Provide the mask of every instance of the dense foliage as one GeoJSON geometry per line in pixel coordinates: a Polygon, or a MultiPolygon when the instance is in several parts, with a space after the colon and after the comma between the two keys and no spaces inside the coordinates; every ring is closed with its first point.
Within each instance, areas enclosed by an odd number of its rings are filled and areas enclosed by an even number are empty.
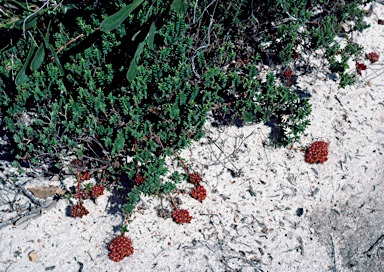
{"type": "Polygon", "coordinates": [[[188,177],[177,172],[164,179],[168,171],[164,161],[167,156],[176,158],[177,152],[204,135],[203,126],[211,112],[217,125],[242,124],[246,122],[264,122],[272,125],[276,134],[271,143],[277,145],[286,145],[298,141],[307,126],[311,108],[307,97],[296,89],[291,77],[312,71],[307,59],[318,56],[327,58],[330,72],[339,74],[341,87],[353,83],[353,75],[346,74],[348,60],[361,53],[361,48],[349,40],[351,31],[364,29],[363,12],[358,5],[365,3],[361,0],[335,1],[318,0],[220,1],[199,1],[165,0],[107,1],[105,5],[98,1],[24,1],[0,1],[2,12],[0,20],[0,60],[0,103],[3,128],[14,144],[16,158],[33,166],[44,164],[62,170],[73,166],[67,157],[77,158],[81,163],[81,169],[91,171],[105,170],[117,181],[123,176],[132,182],[124,209],[127,214],[131,213],[141,194],[167,194],[176,189],[176,184],[188,177]],[[344,38],[346,47],[333,41],[337,35],[344,38]],[[139,173],[145,183],[133,183],[139,173]],[[261,72],[267,72],[266,79],[262,78],[261,72]]]}

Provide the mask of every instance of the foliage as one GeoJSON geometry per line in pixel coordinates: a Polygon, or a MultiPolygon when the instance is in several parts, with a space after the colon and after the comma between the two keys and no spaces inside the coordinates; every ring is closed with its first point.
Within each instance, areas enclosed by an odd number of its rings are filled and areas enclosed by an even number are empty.
{"type": "Polygon", "coordinates": [[[129,188],[123,211],[130,215],[142,194],[163,195],[175,191],[183,176],[172,172],[167,179],[166,157],[176,158],[179,151],[204,135],[203,126],[211,111],[218,125],[236,124],[241,125],[246,122],[264,122],[273,126],[279,135],[271,142],[276,145],[286,145],[298,141],[308,125],[311,108],[307,98],[300,95],[293,84],[284,85],[284,70],[297,71],[308,55],[315,55],[316,50],[323,50],[331,71],[340,74],[341,86],[354,82],[352,77],[345,72],[349,58],[359,55],[361,48],[350,41],[348,36],[352,30],[361,30],[367,27],[362,21],[363,13],[357,6],[365,1],[292,1],[199,1],[186,3],[181,0],[137,0],[133,1],[113,1],[103,4],[97,1],[34,2],[27,5],[16,1],[2,1],[0,7],[5,15],[0,18],[0,50],[2,64],[0,68],[0,104],[5,130],[15,144],[15,152],[17,160],[28,162],[31,166],[44,164],[64,171],[72,165],[67,159],[70,155],[81,161],[81,169],[93,172],[104,170],[110,174],[110,183],[129,188]],[[349,31],[343,31],[347,45],[343,48],[333,40],[339,34],[341,22],[350,25],[349,31]],[[259,76],[265,64],[269,68],[265,81],[259,76]],[[120,182],[124,176],[130,184],[120,182]],[[140,173],[140,182],[133,182],[140,173]]]}

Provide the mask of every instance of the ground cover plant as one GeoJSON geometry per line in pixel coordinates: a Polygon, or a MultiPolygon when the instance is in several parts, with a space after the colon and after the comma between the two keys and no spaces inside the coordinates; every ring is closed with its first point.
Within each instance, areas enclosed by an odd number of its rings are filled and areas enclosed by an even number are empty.
{"type": "MultiPolygon", "coordinates": [[[[203,125],[211,114],[217,126],[255,122],[264,122],[272,127],[271,144],[278,146],[290,145],[298,141],[308,125],[311,111],[308,94],[300,92],[295,85],[296,78],[311,71],[309,58],[324,58],[324,68],[338,75],[340,87],[354,83],[356,75],[346,73],[350,58],[356,61],[357,74],[365,68],[356,60],[362,53],[362,48],[350,40],[350,33],[368,27],[363,21],[364,11],[358,6],[366,1],[191,1],[172,0],[156,1],[147,0],[98,2],[99,1],[26,1],[1,1],[0,36],[1,63],[0,70],[0,104],[3,133],[12,143],[15,163],[33,168],[42,165],[49,171],[63,175],[72,174],[77,175],[77,188],[73,195],[79,202],[72,207],[72,217],[84,217],[88,212],[82,205],[83,200],[100,196],[104,190],[113,188],[127,192],[123,212],[128,216],[133,212],[142,194],[169,198],[174,206],[172,216],[177,223],[189,223],[192,219],[188,212],[177,205],[172,197],[181,182],[188,181],[195,186],[189,194],[200,202],[207,197],[205,188],[201,184],[202,179],[178,153],[187,146],[204,135],[203,125]],[[185,171],[169,173],[165,161],[167,157],[177,160],[185,171]],[[84,184],[91,176],[97,180],[97,184],[84,184]],[[344,40],[344,45],[334,41],[336,35],[344,40]]],[[[132,243],[122,235],[110,245],[112,259],[117,261],[133,253],[132,243]]],[[[379,57],[371,53],[368,58],[373,62],[379,57]]],[[[325,162],[324,156],[314,162],[325,162]]],[[[122,230],[127,231],[130,226],[123,226],[122,230]]]]}

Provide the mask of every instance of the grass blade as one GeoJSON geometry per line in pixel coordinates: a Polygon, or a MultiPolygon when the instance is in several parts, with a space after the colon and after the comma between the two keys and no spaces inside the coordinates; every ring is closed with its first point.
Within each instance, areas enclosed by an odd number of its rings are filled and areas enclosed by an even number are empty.
{"type": "Polygon", "coordinates": [[[100,28],[101,31],[108,32],[116,28],[128,17],[130,13],[138,7],[144,0],[136,0],[136,1],[120,9],[119,11],[112,15],[108,17],[101,23],[100,28]]]}
{"type": "Polygon", "coordinates": [[[44,43],[42,43],[39,47],[35,54],[35,55],[31,63],[30,69],[33,71],[37,70],[41,66],[44,61],[45,56],[44,43]]]}
{"type": "Polygon", "coordinates": [[[28,66],[29,62],[33,55],[35,46],[34,42],[31,39],[31,46],[28,53],[26,60],[22,68],[17,75],[15,81],[16,86],[18,86],[26,82],[28,77],[26,74],[26,70],[28,66]]]}
{"type": "Polygon", "coordinates": [[[63,69],[59,59],[52,44],[49,44],[49,47],[50,49],[54,59],[60,71],[60,73],[63,77],[65,74],[65,73],[63,69]]]}

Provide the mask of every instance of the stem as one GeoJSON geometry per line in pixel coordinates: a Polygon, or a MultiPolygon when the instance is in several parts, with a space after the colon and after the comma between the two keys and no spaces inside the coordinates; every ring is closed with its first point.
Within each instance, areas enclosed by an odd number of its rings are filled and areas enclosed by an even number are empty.
{"type": "Polygon", "coordinates": [[[184,162],[176,152],[174,152],[175,155],[181,163],[183,167],[188,174],[189,176],[190,174],[190,172],[187,166],[184,162]]]}
{"type": "MultiPolygon", "coordinates": [[[[70,44],[74,42],[78,39],[84,36],[84,34],[79,34],[79,35],[74,38],[73,38],[69,41],[63,46],[55,52],[57,53],[55,54],[58,54],[70,44]]],[[[100,29],[98,28],[97,28],[93,30],[95,30],[96,31],[100,29]]],[[[53,60],[53,57],[50,59],[53,60]]]]}
{"type": "Polygon", "coordinates": [[[78,193],[77,195],[79,202],[80,206],[81,204],[81,198],[80,183],[80,171],[78,171],[77,176],[78,185],[77,186],[78,193]]]}
{"type": "Polygon", "coordinates": [[[172,203],[176,210],[178,209],[178,207],[175,203],[171,195],[169,193],[168,196],[170,199],[172,203]]]}
{"type": "MultiPolygon", "coordinates": [[[[102,185],[102,184],[107,178],[108,177],[103,177],[105,178],[100,179],[100,185],[102,185]]],[[[105,168],[102,172],[102,177],[105,173],[105,168]]]]}
{"type": "MultiPolygon", "coordinates": [[[[134,151],[137,152],[137,140],[138,139],[134,138],[134,151]]],[[[135,166],[136,170],[136,176],[138,173],[139,165],[137,160],[135,166]]]]}

